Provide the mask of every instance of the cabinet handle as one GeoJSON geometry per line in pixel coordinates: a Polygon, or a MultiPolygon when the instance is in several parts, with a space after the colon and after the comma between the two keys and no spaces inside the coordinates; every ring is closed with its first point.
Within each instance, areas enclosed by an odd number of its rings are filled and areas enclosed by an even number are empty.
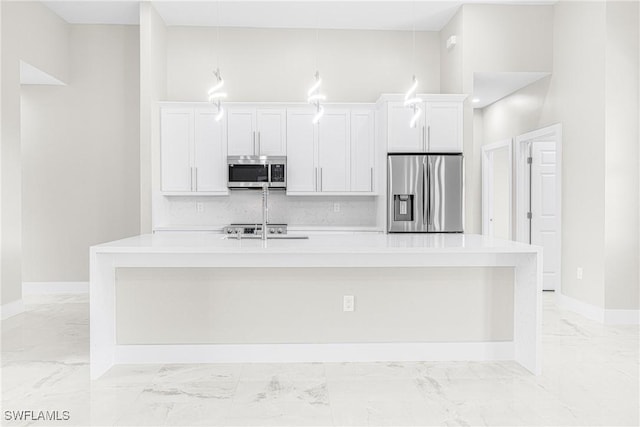
{"type": "Polygon", "coordinates": [[[194,187],[195,191],[198,191],[198,168],[196,167],[194,167],[194,174],[195,182],[194,187]]]}
{"type": "Polygon", "coordinates": [[[318,169],[316,166],[315,170],[314,179],[314,190],[317,191],[318,191],[318,169]]]}
{"type": "Polygon", "coordinates": [[[370,180],[371,178],[370,187],[370,191],[373,192],[374,190],[374,180],[373,167],[371,167],[370,170],[370,180]]]}
{"type": "Polygon", "coordinates": [[[257,136],[257,148],[258,146],[257,153],[259,155],[261,155],[261,132],[258,131],[257,136]]]}
{"type": "Polygon", "coordinates": [[[423,151],[426,151],[426,138],[425,127],[423,124],[422,129],[423,151]]]}
{"type": "Polygon", "coordinates": [[[323,189],[323,169],[321,166],[320,171],[320,190],[322,193],[323,189]]]}
{"type": "Polygon", "coordinates": [[[254,154],[255,156],[256,152],[256,133],[254,130],[252,133],[253,155],[254,154]]]}
{"type": "Polygon", "coordinates": [[[194,191],[193,180],[194,182],[193,173],[193,167],[190,167],[190,191],[192,192],[194,191]]]}
{"type": "Polygon", "coordinates": [[[430,126],[431,125],[427,126],[427,149],[430,150],[430,126]]]}

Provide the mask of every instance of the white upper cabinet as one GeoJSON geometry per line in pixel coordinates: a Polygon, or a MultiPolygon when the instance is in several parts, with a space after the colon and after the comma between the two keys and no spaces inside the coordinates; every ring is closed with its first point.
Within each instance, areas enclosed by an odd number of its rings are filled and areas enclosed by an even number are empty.
{"type": "Polygon", "coordinates": [[[319,191],[324,192],[345,192],[350,190],[350,176],[349,172],[350,162],[350,114],[349,110],[330,110],[327,108],[325,114],[321,119],[319,125],[319,141],[318,145],[319,149],[318,164],[320,176],[319,177],[320,186],[319,191]]]}
{"type": "Polygon", "coordinates": [[[228,132],[228,155],[286,155],[286,109],[281,109],[246,107],[228,107],[228,132]]]}
{"type": "Polygon", "coordinates": [[[362,107],[348,108],[325,106],[325,113],[318,124],[311,124],[316,111],[311,108],[305,107],[288,108],[286,126],[287,132],[287,195],[374,195],[373,183],[375,179],[375,111],[371,108],[362,107]]]}
{"type": "Polygon", "coordinates": [[[161,192],[166,195],[208,195],[227,194],[226,177],[226,147],[224,135],[224,121],[215,122],[215,112],[212,108],[197,106],[189,107],[161,106],[161,192]]]}
{"type": "Polygon", "coordinates": [[[317,183],[318,175],[316,162],[317,138],[317,126],[312,124],[312,120],[315,113],[308,109],[289,109],[287,112],[287,124],[286,129],[288,145],[287,150],[287,193],[306,192],[315,192],[317,189],[317,183]]]}
{"type": "Polygon", "coordinates": [[[375,113],[371,110],[352,110],[350,123],[351,131],[351,191],[364,192],[374,192],[374,187],[375,140],[375,113]]]}
{"type": "Polygon", "coordinates": [[[459,153],[463,151],[463,102],[465,95],[451,95],[440,94],[436,95],[423,95],[419,97],[423,100],[422,108],[423,112],[418,119],[414,128],[409,127],[410,122],[414,111],[409,107],[404,106],[402,101],[390,100],[386,103],[387,125],[387,152],[426,152],[441,153],[446,152],[459,153]]]}
{"type": "Polygon", "coordinates": [[[194,188],[196,192],[227,192],[226,165],[226,153],[223,135],[223,130],[222,119],[219,123],[215,121],[216,112],[210,109],[196,109],[194,118],[195,122],[194,133],[194,188]]]}
{"type": "Polygon", "coordinates": [[[161,113],[161,187],[163,192],[192,192],[192,185],[193,173],[191,161],[194,116],[193,109],[187,108],[176,108],[168,109],[162,108],[161,113]]]}
{"type": "Polygon", "coordinates": [[[227,120],[228,155],[252,155],[256,153],[256,111],[252,108],[229,108],[227,111],[228,115],[227,120]]]}
{"type": "Polygon", "coordinates": [[[462,102],[432,101],[428,101],[425,105],[426,118],[427,122],[427,151],[432,152],[454,152],[458,153],[463,151],[463,140],[462,136],[463,122],[463,107],[462,102]]]}
{"type": "Polygon", "coordinates": [[[257,135],[256,133],[257,143],[256,154],[265,155],[278,155],[283,156],[287,154],[286,145],[286,109],[257,109],[257,135]]]}
{"type": "Polygon", "coordinates": [[[387,106],[388,122],[387,130],[388,152],[420,152],[425,151],[424,138],[424,128],[425,126],[424,109],[414,128],[409,126],[411,120],[414,114],[412,109],[406,106],[400,101],[390,101],[387,106]]]}

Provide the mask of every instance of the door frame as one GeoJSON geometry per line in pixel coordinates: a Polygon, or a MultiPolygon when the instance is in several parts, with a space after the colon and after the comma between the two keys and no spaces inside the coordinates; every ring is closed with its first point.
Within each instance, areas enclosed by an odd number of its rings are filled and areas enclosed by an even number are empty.
{"type": "Polygon", "coordinates": [[[489,221],[492,216],[491,202],[493,191],[492,181],[491,178],[493,174],[493,155],[495,150],[507,147],[509,160],[508,167],[509,182],[508,201],[509,210],[508,217],[509,222],[508,229],[509,231],[508,238],[512,240],[513,234],[513,199],[512,195],[513,189],[513,138],[503,140],[482,146],[482,155],[481,159],[482,163],[482,235],[493,236],[493,224],[489,221]]]}
{"type": "Polygon", "coordinates": [[[520,242],[529,243],[529,222],[527,218],[528,206],[528,199],[530,188],[527,159],[529,155],[529,144],[540,140],[549,141],[554,141],[556,145],[556,195],[558,244],[558,267],[559,277],[556,291],[561,292],[562,286],[562,125],[558,123],[520,135],[515,138],[516,193],[516,212],[515,216],[516,232],[515,240],[520,242]]]}

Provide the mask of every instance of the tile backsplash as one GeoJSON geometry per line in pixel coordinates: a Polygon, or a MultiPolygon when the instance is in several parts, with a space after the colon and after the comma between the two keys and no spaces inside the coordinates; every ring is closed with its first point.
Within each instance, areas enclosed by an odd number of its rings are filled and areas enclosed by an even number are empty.
{"type": "MultiPolygon", "coordinates": [[[[333,227],[376,227],[378,223],[378,196],[287,196],[284,192],[275,190],[269,193],[269,223],[285,223],[291,226],[333,227]],[[339,212],[335,211],[338,206],[339,212]]],[[[193,226],[213,227],[236,223],[257,223],[262,221],[262,193],[258,190],[234,190],[227,196],[206,197],[156,196],[154,216],[154,228],[168,227],[193,226]],[[197,211],[200,203],[201,210],[197,211]]]]}

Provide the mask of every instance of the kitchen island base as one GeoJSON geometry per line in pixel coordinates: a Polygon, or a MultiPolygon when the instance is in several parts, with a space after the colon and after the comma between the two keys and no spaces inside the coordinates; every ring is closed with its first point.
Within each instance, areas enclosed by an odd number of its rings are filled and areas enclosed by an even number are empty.
{"type": "Polygon", "coordinates": [[[539,248],[471,235],[349,235],[348,240],[340,240],[340,236],[315,236],[305,242],[261,241],[228,241],[215,234],[197,235],[192,233],[168,236],[146,235],[94,247],[91,256],[91,378],[98,378],[115,364],[136,363],[309,362],[476,360],[515,360],[533,373],[540,374],[539,350],[541,262],[539,248]],[[130,268],[185,269],[207,268],[237,271],[238,277],[252,269],[293,269],[303,267],[329,272],[335,269],[348,268],[354,277],[373,269],[389,269],[395,272],[427,267],[506,267],[513,270],[513,341],[455,342],[328,342],[310,337],[310,343],[296,343],[261,341],[259,337],[252,337],[253,342],[212,344],[180,341],[138,345],[125,342],[117,333],[116,304],[117,270],[130,268]]]}

